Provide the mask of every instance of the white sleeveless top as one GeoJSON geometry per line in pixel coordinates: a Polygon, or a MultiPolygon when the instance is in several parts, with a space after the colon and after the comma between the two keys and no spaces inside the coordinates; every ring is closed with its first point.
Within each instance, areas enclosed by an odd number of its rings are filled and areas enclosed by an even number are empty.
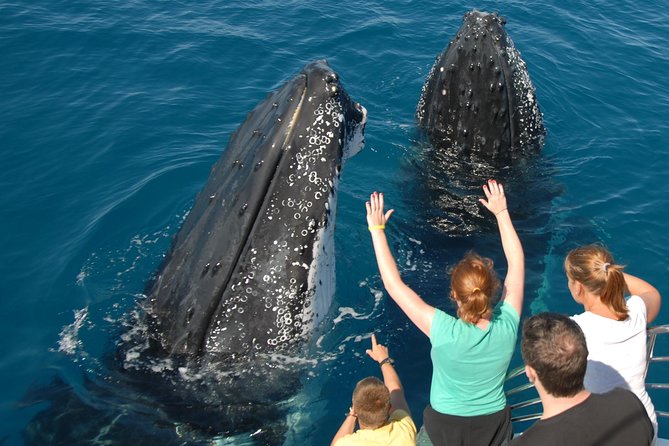
{"type": "Polygon", "coordinates": [[[646,340],[647,310],[644,302],[639,296],[633,295],[626,299],[629,315],[625,321],[618,321],[594,314],[588,311],[571,317],[579,325],[584,332],[589,353],[587,369],[584,383],[587,390],[594,393],[604,393],[617,387],[622,387],[630,390],[636,394],[643,404],[657,433],[657,419],[654,407],[646,390],[644,373],[646,366],[646,340]]]}

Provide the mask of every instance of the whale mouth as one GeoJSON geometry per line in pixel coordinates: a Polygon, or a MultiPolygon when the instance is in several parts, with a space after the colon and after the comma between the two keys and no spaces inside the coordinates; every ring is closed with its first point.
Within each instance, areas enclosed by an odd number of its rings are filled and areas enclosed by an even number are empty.
{"type": "Polygon", "coordinates": [[[358,154],[364,146],[365,142],[364,132],[368,117],[368,113],[365,107],[354,101],[353,106],[360,116],[356,119],[359,123],[345,147],[343,158],[345,160],[349,159],[358,154]]]}

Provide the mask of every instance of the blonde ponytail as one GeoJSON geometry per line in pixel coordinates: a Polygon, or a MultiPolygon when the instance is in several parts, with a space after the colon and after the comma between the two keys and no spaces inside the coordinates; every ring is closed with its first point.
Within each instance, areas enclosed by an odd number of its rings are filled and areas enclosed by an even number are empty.
{"type": "Polygon", "coordinates": [[[568,277],[580,283],[589,291],[599,296],[602,303],[606,305],[616,316],[618,320],[625,320],[628,316],[628,311],[625,299],[627,288],[623,272],[624,266],[615,264],[611,253],[602,246],[593,244],[577,248],[569,252],[565,260],[565,270],[568,277]]]}

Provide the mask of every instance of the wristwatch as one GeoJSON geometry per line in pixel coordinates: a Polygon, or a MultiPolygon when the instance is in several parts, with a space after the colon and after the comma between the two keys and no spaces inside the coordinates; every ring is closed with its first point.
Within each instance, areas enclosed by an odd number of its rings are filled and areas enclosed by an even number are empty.
{"type": "Polygon", "coordinates": [[[386,358],[380,362],[379,361],[379,366],[383,366],[384,364],[389,363],[392,365],[393,365],[395,361],[392,358],[388,357],[386,358]]]}

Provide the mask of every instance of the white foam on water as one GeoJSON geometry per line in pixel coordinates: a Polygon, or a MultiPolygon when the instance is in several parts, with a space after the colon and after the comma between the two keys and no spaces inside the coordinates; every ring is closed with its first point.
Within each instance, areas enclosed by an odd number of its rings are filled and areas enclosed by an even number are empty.
{"type": "Polygon", "coordinates": [[[88,308],[86,307],[79,310],[74,310],[74,320],[71,324],[64,326],[59,335],[58,346],[58,351],[69,355],[73,355],[76,353],[77,349],[81,347],[81,342],[79,338],[79,331],[86,322],[88,315],[88,308]]]}

